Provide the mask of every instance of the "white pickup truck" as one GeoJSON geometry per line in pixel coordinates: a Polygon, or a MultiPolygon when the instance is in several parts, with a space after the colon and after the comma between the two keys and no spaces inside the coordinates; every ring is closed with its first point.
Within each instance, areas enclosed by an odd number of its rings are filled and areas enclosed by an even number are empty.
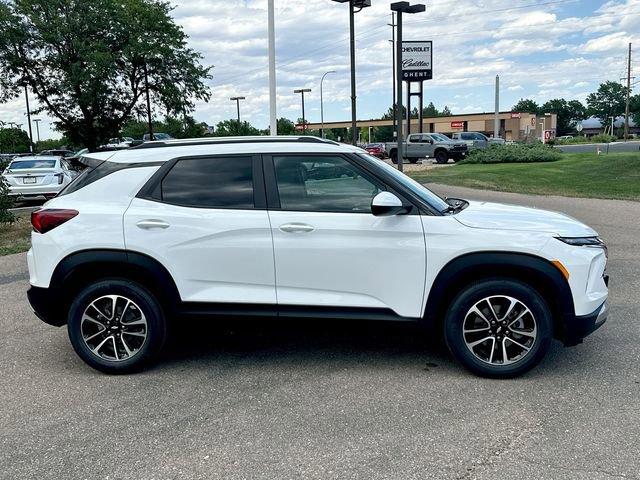
{"type": "MultiPolygon", "coordinates": [[[[422,158],[434,158],[438,164],[442,164],[447,163],[450,158],[455,162],[464,159],[468,153],[468,147],[464,142],[458,141],[454,141],[442,134],[436,133],[419,133],[409,135],[405,144],[405,149],[403,153],[404,158],[408,159],[410,163],[415,163],[422,158]]],[[[387,153],[394,163],[397,163],[397,142],[384,144],[387,153]]]]}

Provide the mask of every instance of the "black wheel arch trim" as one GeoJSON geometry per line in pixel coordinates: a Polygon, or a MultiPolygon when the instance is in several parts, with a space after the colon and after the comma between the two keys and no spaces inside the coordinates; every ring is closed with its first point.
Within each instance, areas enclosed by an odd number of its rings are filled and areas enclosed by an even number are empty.
{"type": "Polygon", "coordinates": [[[552,301],[551,307],[555,323],[555,336],[562,339],[568,336],[567,328],[575,316],[575,310],[570,286],[559,270],[548,260],[538,256],[524,253],[491,251],[467,253],[451,260],[442,268],[436,277],[429,292],[425,308],[425,321],[435,325],[443,318],[444,311],[460,290],[474,281],[484,278],[494,278],[507,277],[530,284],[548,301],[552,301]]]}

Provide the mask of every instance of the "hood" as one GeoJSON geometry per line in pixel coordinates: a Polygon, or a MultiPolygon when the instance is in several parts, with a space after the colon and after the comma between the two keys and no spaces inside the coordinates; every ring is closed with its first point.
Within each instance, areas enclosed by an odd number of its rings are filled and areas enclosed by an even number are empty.
{"type": "Polygon", "coordinates": [[[592,228],[565,214],[535,208],[495,203],[470,201],[468,207],[454,216],[463,225],[473,228],[479,228],[491,230],[512,230],[538,232],[545,232],[562,236],[575,237],[594,236],[598,235],[592,228]]]}

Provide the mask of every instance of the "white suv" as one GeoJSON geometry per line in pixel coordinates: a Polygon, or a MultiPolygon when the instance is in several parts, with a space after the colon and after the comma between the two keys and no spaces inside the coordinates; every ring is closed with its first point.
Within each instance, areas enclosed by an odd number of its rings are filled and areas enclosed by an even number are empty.
{"type": "Polygon", "coordinates": [[[265,315],[402,320],[438,326],[454,356],[468,369],[483,376],[508,377],[526,372],[542,359],[553,336],[572,346],[604,323],[607,313],[606,248],[595,231],[566,215],[522,207],[442,198],[361,149],[311,137],[241,138],[209,140],[152,142],[124,151],[89,154],[85,160],[91,166],[62,193],[33,214],[32,248],[28,254],[31,287],[28,297],[38,317],[56,326],[67,324],[72,346],[87,364],[106,373],[135,370],[154,358],[164,345],[168,323],[190,315],[265,315]]]}

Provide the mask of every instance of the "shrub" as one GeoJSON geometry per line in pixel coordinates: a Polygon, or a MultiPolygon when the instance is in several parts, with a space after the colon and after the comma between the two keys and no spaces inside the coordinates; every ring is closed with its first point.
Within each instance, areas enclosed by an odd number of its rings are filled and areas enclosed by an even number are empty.
{"type": "MultiPolygon", "coordinates": [[[[9,195],[9,188],[4,177],[0,176],[0,224],[11,223],[15,222],[15,217],[13,213],[8,210],[13,206],[13,199],[9,195]]],[[[5,166],[0,165],[0,172],[4,171],[5,166]]]]}
{"type": "Polygon", "coordinates": [[[557,145],[569,145],[573,144],[596,143],[610,143],[616,141],[617,137],[609,135],[604,134],[600,134],[592,137],[580,136],[575,137],[570,139],[554,139],[553,143],[557,145]]]}
{"type": "Polygon", "coordinates": [[[560,159],[561,153],[552,147],[535,143],[533,144],[520,144],[497,146],[485,149],[472,150],[468,157],[459,163],[473,164],[484,163],[522,163],[545,162],[556,161],[560,159]]]}

